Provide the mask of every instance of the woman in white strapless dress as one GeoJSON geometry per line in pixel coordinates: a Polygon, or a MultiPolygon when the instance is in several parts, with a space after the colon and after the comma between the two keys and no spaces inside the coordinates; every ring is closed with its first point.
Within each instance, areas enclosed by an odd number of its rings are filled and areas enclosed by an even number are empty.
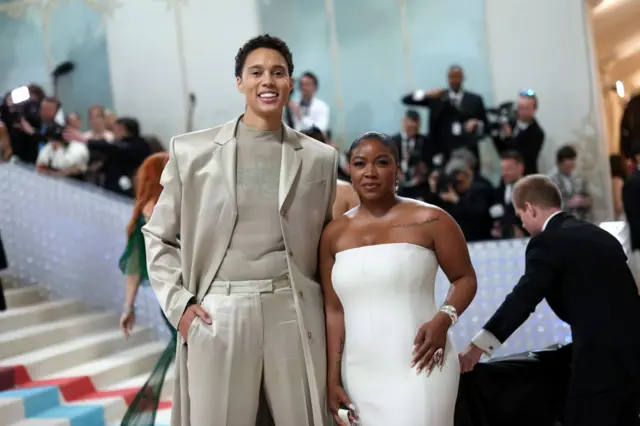
{"type": "Polygon", "coordinates": [[[349,422],[363,426],[452,426],[460,374],[458,356],[447,332],[475,296],[476,279],[464,237],[454,220],[439,208],[416,201],[397,197],[395,191],[398,169],[398,152],[395,144],[387,135],[369,132],[356,140],[349,151],[352,184],[362,204],[329,224],[323,233],[320,249],[320,269],[325,301],[328,361],[328,404],[337,424],[347,426],[349,422]],[[439,265],[451,281],[451,290],[442,306],[438,309],[434,296],[435,278],[439,265]]]}

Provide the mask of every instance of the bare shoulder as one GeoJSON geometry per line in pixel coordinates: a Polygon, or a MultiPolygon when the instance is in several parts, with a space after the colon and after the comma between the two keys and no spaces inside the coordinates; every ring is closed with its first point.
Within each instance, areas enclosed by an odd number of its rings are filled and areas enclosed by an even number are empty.
{"type": "Polygon", "coordinates": [[[437,223],[445,227],[453,225],[457,226],[455,220],[444,210],[434,205],[417,200],[403,198],[400,207],[400,214],[402,218],[402,223],[407,223],[403,226],[416,226],[437,223]]]}
{"type": "Polygon", "coordinates": [[[349,226],[352,216],[346,213],[329,222],[329,223],[324,229],[322,233],[321,242],[322,246],[328,247],[333,254],[334,250],[335,244],[340,235],[341,235],[346,231],[349,226]]]}

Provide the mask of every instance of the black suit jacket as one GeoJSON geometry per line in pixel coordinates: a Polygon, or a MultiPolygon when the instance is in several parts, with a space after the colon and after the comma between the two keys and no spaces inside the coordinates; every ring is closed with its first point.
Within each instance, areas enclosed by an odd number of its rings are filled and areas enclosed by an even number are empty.
{"type": "Polygon", "coordinates": [[[573,342],[573,378],[576,386],[581,389],[606,389],[624,382],[640,370],[640,298],[633,276],[626,262],[627,258],[620,243],[613,235],[593,224],[577,219],[567,213],[559,213],[550,220],[547,229],[532,238],[527,246],[525,272],[515,287],[484,327],[503,343],[533,312],[544,298],[556,315],[571,326],[573,342]]]}
{"type": "MultiPolygon", "coordinates": [[[[424,162],[428,167],[432,167],[432,162],[433,156],[437,154],[431,145],[430,147],[429,141],[427,137],[423,135],[418,135],[415,141],[415,145],[414,149],[419,155],[420,160],[424,162]]],[[[402,144],[402,134],[399,133],[392,136],[392,138],[396,144],[398,151],[399,157],[400,159],[404,158],[404,154],[402,144]]]]}
{"type": "Polygon", "coordinates": [[[428,128],[429,132],[429,137],[436,150],[445,154],[447,160],[452,150],[464,147],[470,149],[478,158],[478,136],[466,134],[463,129],[462,135],[457,136],[452,134],[452,127],[454,122],[464,123],[471,118],[477,119],[484,123],[485,133],[487,128],[487,115],[483,100],[481,96],[472,92],[464,91],[459,110],[451,103],[448,92],[438,99],[426,97],[419,101],[415,101],[412,93],[403,97],[402,102],[407,105],[411,105],[428,107],[430,111],[428,128]]]}
{"type": "Polygon", "coordinates": [[[148,143],[142,137],[127,137],[120,141],[110,142],[103,140],[90,140],[87,145],[91,153],[98,152],[108,156],[103,168],[105,175],[104,187],[109,190],[123,195],[132,197],[135,195],[133,187],[126,189],[121,188],[119,181],[123,177],[127,177],[133,182],[136,171],[147,157],[151,154],[151,149],[148,143]]]}
{"type": "Polygon", "coordinates": [[[502,206],[504,212],[503,216],[497,219],[499,221],[502,232],[502,238],[514,238],[514,232],[513,227],[516,226],[522,231],[524,235],[528,235],[524,229],[521,221],[515,213],[515,209],[512,202],[505,202],[505,195],[506,187],[505,183],[501,181],[500,185],[494,191],[494,203],[502,206]]]}
{"type": "Polygon", "coordinates": [[[622,193],[623,205],[627,221],[630,229],[631,245],[634,250],[640,250],[640,170],[635,170],[626,182],[623,187],[622,193]]]}
{"type": "MultiPolygon", "coordinates": [[[[503,139],[498,138],[494,138],[495,146],[499,153],[507,151],[515,151],[520,153],[524,160],[525,169],[523,174],[527,175],[539,173],[537,163],[545,138],[545,133],[536,120],[534,119],[532,123],[524,130],[519,132],[516,136],[503,139]]],[[[511,129],[515,129],[516,122],[510,122],[511,129]]]]}
{"type": "Polygon", "coordinates": [[[468,191],[461,194],[458,203],[454,204],[441,199],[437,193],[430,201],[442,208],[454,218],[460,227],[465,237],[468,242],[490,240],[491,236],[492,220],[489,213],[493,198],[493,188],[486,186],[483,182],[474,181],[468,191]]]}
{"type": "Polygon", "coordinates": [[[637,141],[640,141],[640,94],[636,94],[628,102],[622,117],[620,125],[620,153],[626,158],[631,158],[631,152],[632,144],[637,141]]]}

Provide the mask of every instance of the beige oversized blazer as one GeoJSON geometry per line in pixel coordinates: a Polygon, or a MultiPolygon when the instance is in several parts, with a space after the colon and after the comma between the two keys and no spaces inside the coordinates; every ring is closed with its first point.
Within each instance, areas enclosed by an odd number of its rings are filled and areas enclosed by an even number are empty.
{"type": "MultiPolygon", "coordinates": [[[[230,242],[237,217],[236,192],[236,145],[235,130],[240,117],[224,125],[173,137],[170,148],[170,158],[161,178],[163,191],[148,223],[143,229],[146,245],[149,279],[163,312],[176,329],[188,302],[192,299],[202,301],[216,275],[230,242]]],[[[279,203],[281,222],[298,317],[313,407],[314,426],[330,425],[326,412],[326,343],[322,291],[316,279],[319,240],[324,226],[330,219],[336,191],[338,154],[335,149],[285,126],[279,188],[279,203]]],[[[190,424],[188,383],[186,371],[188,349],[179,333],[176,359],[176,380],[172,410],[172,426],[204,426],[190,424]]]]}

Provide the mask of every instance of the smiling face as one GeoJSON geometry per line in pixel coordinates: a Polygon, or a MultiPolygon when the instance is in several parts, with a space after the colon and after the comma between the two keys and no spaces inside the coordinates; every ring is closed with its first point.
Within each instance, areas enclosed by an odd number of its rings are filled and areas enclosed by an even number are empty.
{"type": "Polygon", "coordinates": [[[397,162],[393,150],[377,139],[363,139],[351,152],[349,167],[352,181],[352,185],[361,200],[373,201],[394,195],[398,172],[397,162]]]}
{"type": "Polygon", "coordinates": [[[241,77],[237,77],[237,87],[245,96],[247,108],[246,115],[253,115],[263,118],[282,117],[283,110],[288,101],[288,97],[294,80],[289,76],[286,60],[278,51],[267,48],[258,48],[250,53],[245,61],[241,77]]]}

